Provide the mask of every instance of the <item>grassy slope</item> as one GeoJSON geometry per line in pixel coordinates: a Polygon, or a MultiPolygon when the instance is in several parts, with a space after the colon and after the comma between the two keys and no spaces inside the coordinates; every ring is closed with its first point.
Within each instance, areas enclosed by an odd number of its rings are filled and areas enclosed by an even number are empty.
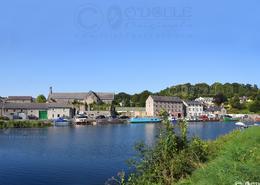
{"type": "Polygon", "coordinates": [[[228,185],[233,184],[238,181],[243,182],[249,181],[252,182],[260,182],[260,127],[253,127],[248,129],[241,132],[239,131],[234,132],[215,141],[212,145],[212,150],[215,151],[212,155],[212,160],[207,164],[201,168],[195,171],[191,177],[182,181],[177,184],[182,185],[228,185]]]}

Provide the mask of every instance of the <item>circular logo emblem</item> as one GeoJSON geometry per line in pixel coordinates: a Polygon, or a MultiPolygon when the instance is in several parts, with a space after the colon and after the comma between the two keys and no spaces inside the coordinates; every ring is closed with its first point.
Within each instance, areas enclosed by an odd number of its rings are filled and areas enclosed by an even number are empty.
{"type": "Polygon", "coordinates": [[[89,4],[86,4],[81,7],[77,13],[76,18],[77,25],[83,30],[89,32],[93,32],[99,30],[103,22],[103,14],[101,10],[97,7],[93,5],[89,4]]]}

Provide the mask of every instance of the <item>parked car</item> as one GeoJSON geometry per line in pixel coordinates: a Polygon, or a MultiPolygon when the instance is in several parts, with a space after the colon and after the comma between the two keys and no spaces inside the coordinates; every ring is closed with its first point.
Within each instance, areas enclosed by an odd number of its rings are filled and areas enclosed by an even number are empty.
{"type": "Polygon", "coordinates": [[[23,118],[17,115],[13,115],[13,120],[22,120],[23,118]]]}
{"type": "Polygon", "coordinates": [[[121,116],[118,118],[125,120],[127,120],[131,118],[127,116],[126,116],[121,116]]]}
{"type": "Polygon", "coordinates": [[[101,119],[105,119],[107,118],[103,115],[100,115],[96,117],[97,120],[101,119]]]}
{"type": "Polygon", "coordinates": [[[29,115],[28,118],[30,120],[38,120],[39,118],[37,116],[33,115],[29,115]]]}

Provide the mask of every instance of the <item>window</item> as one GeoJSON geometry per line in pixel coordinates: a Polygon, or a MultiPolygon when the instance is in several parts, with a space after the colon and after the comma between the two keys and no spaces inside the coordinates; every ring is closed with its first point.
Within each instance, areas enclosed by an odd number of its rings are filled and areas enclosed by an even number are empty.
{"type": "Polygon", "coordinates": [[[60,115],[60,114],[58,114],[57,116],[59,119],[60,115]]]}

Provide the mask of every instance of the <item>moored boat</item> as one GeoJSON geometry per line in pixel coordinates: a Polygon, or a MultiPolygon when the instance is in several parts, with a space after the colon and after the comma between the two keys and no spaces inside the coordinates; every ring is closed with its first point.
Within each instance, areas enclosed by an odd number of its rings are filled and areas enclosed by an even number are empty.
{"type": "Polygon", "coordinates": [[[128,121],[131,123],[160,123],[162,120],[160,118],[150,117],[152,118],[148,117],[140,118],[136,117],[138,118],[132,118],[128,121]]]}
{"type": "Polygon", "coordinates": [[[71,122],[69,120],[61,118],[59,118],[53,121],[53,122],[55,126],[67,126],[71,125],[71,122]]]}
{"type": "Polygon", "coordinates": [[[255,122],[260,122],[260,117],[259,116],[255,118],[255,122]]]}
{"type": "Polygon", "coordinates": [[[223,118],[224,123],[225,122],[229,122],[238,121],[241,120],[239,118],[235,118],[231,116],[227,115],[226,114],[223,118]]]}

